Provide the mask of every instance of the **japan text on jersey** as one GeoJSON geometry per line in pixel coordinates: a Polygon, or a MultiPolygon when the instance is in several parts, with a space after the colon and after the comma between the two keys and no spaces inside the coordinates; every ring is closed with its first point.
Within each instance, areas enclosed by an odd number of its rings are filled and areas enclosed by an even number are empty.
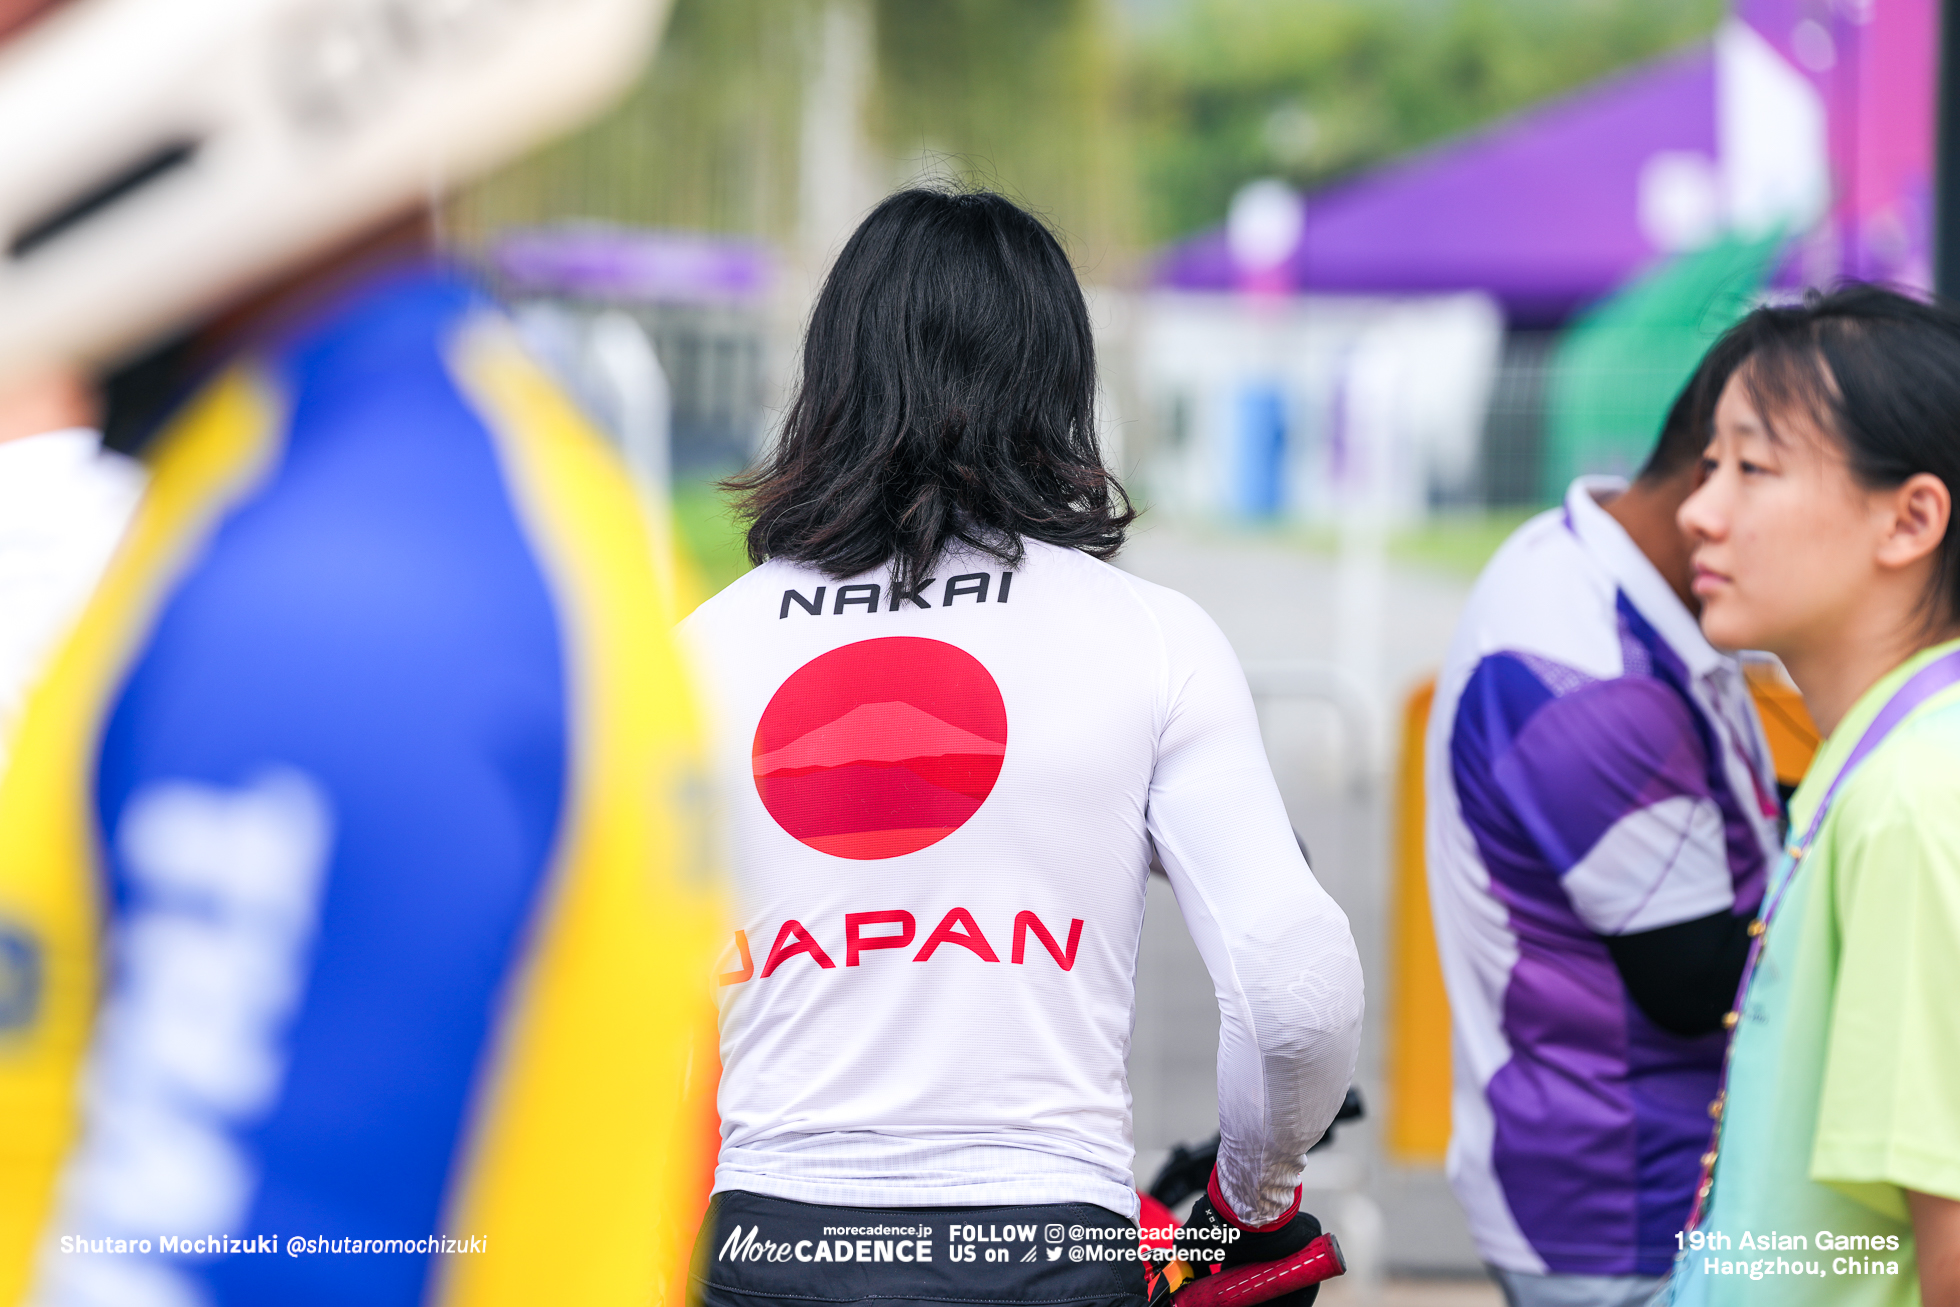
{"type": "MultiPolygon", "coordinates": [[[[772,820],[801,843],[830,855],[857,860],[889,859],[932,846],[964,825],[989,798],[999,777],[1009,744],[1009,719],[996,682],[979,661],[952,643],[913,636],[890,636],[843,644],[799,667],[772,696],[756,728],[752,756],[753,782],[772,820]]],[[[987,932],[967,906],[949,905],[914,950],[918,922],[907,908],[847,910],[839,923],[785,919],[777,929],[758,974],[765,981],[793,956],[808,956],[818,969],[857,965],[871,952],[905,950],[913,962],[930,962],[941,947],[956,946],[989,963],[1001,960],[987,932]],[[819,933],[834,941],[826,951],[819,933]]],[[[1011,964],[1023,965],[1031,935],[1066,972],[1074,966],[1085,922],[1074,916],[1053,933],[1035,912],[1024,909],[991,926],[996,937],[1012,936],[1011,964]]],[[[983,603],[991,576],[980,571],[947,580],[945,605],[962,592],[983,603]]],[[[874,613],[877,583],[837,586],[839,611],[847,591],[869,591],[874,613]]],[[[722,984],[741,983],[754,974],[752,960],[738,973],[723,973],[722,984]]],[[[736,932],[737,948],[746,959],[752,953],[745,931],[736,932]]],[[[994,592],[1003,601],[1013,574],[1009,571],[994,592]]]]}
{"type": "Polygon", "coordinates": [[[1030,540],[1009,560],[956,546],[916,585],[896,589],[887,569],[838,578],[780,558],[757,567],[683,622],[720,720],[713,748],[740,913],[720,966],[723,1142],[715,1187],[794,1201],[868,1206],[1092,1203],[1118,1213],[1136,1211],[1125,1065],[1134,1008],[1135,961],[1153,852],[1160,857],[1222,994],[1221,1111],[1231,1139],[1220,1168],[1247,1207],[1290,1203],[1302,1158],[1345,1092],[1360,1012],[1360,976],[1345,921],[1304,864],[1273,781],[1244,677],[1224,637],[1193,601],[1076,551],[1030,540]]]}

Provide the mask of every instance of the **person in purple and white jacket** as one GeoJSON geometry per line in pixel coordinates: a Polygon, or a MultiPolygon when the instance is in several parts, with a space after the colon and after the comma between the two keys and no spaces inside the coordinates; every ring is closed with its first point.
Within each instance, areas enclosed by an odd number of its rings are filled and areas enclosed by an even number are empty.
{"type": "Polygon", "coordinates": [[[1696,486],[1714,400],[1734,365],[1718,348],[1675,401],[1657,447],[1637,479],[1579,478],[1563,504],[1523,525],[1492,559],[1473,590],[1439,678],[1427,743],[1428,863],[1435,929],[1452,1010],[1454,1087],[1448,1175],[1476,1243],[1513,1307],[1645,1307],[1663,1287],[1692,1198],[1725,1046],[1722,1019],[1733,997],[1779,830],[1780,808],[1768,750],[1738,661],[1707,643],[1696,622],[1687,543],[1673,515],[1696,486]]]}

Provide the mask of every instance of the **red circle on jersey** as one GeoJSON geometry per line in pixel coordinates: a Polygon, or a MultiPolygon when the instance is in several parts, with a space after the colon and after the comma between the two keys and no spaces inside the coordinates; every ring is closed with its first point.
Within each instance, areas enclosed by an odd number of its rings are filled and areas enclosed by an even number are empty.
{"type": "Polygon", "coordinates": [[[826,854],[853,859],[883,859],[925,849],[961,827],[988,798],[1002,766],[1007,736],[1006,710],[996,683],[979,660],[949,643],[916,637],[887,637],[845,645],[811,660],[782,683],[761,716],[752,747],[752,767],[759,795],[770,815],[792,837],[826,854]]]}

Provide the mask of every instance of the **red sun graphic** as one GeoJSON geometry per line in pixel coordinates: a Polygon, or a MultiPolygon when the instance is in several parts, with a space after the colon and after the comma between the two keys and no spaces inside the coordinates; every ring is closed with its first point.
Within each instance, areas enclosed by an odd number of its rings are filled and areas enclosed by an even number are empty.
{"type": "Polygon", "coordinates": [[[1000,774],[1007,737],[1006,710],[995,682],[982,664],[955,645],[917,637],[889,637],[853,643],[817,657],[792,674],[773,696],[761,718],[753,743],[752,768],[760,798],[774,820],[792,837],[829,855],[855,859],[887,859],[931,846],[963,825],[984,803],[1000,774]]]}

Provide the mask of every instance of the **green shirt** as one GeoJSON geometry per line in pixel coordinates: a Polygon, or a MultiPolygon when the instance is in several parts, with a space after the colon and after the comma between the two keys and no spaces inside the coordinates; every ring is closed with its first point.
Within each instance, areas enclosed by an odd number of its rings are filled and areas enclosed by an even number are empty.
{"type": "MultiPolygon", "coordinates": [[[[1808,1307],[1915,1307],[1920,1301],[1916,1255],[1903,1189],[1960,1199],[1960,686],[1932,696],[1896,727],[1848,779],[1774,917],[1736,1031],[1710,1206],[1676,1264],[1672,1302],[1679,1307],[1808,1307]]],[[[1960,645],[1959,640],[1917,654],[1866,693],[1823,746],[1791,805],[1792,841],[1802,832],[1872,719],[1913,672],[1960,645]]],[[[1791,869],[1787,855],[1774,875],[1768,902],[1791,869]]]]}

